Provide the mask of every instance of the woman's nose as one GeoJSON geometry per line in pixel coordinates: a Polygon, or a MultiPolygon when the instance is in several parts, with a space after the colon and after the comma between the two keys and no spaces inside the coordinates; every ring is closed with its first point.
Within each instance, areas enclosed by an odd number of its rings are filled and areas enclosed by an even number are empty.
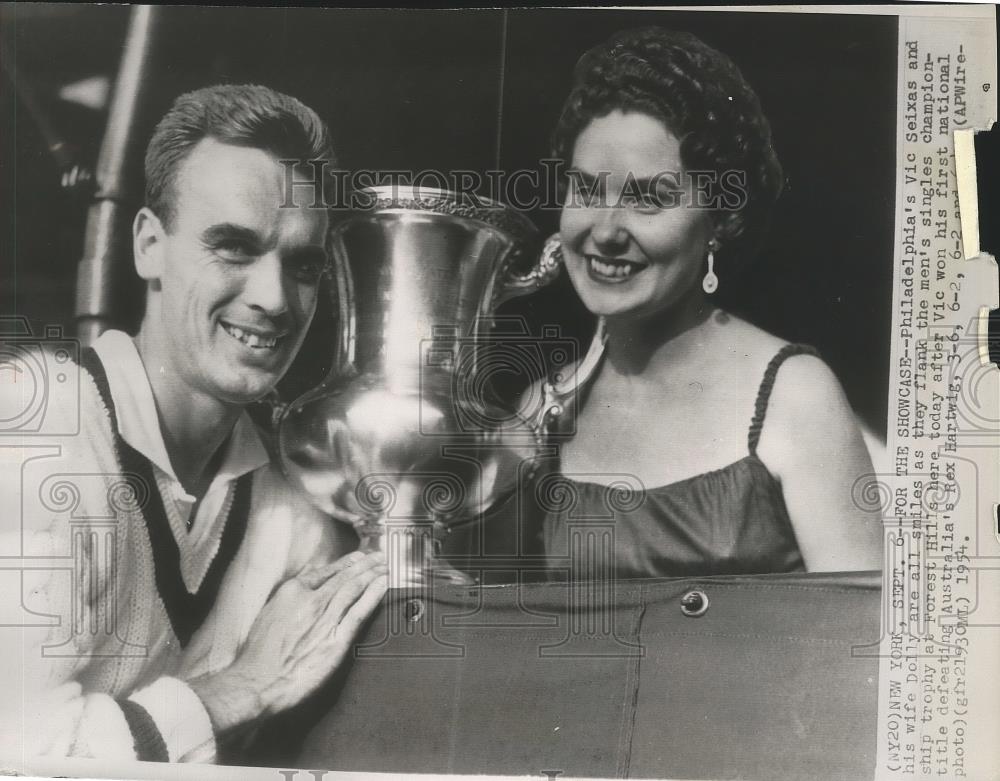
{"type": "Polygon", "coordinates": [[[624,217],[620,208],[613,206],[605,206],[594,210],[593,222],[591,228],[591,234],[594,241],[600,248],[619,248],[628,243],[628,233],[623,221],[624,217]]]}

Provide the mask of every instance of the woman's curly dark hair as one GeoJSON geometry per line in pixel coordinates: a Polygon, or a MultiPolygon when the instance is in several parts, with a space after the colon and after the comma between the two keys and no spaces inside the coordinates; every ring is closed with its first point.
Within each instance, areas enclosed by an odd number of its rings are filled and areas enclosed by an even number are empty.
{"type": "Polygon", "coordinates": [[[641,112],[660,119],[681,143],[681,161],[687,171],[745,172],[746,200],[740,209],[717,223],[717,237],[726,254],[753,254],[782,188],[782,169],[772,146],[770,125],[763,114],[758,98],[733,61],[691,34],[652,27],[617,32],[608,41],[585,52],[574,69],[574,82],[553,135],[554,157],[569,162],[578,136],[592,120],[617,110],[641,112]]]}

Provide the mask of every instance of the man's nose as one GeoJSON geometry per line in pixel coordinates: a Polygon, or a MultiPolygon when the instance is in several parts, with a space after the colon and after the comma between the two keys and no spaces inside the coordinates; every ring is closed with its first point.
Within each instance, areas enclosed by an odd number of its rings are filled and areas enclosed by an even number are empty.
{"type": "Polygon", "coordinates": [[[591,234],[595,243],[602,249],[619,248],[628,243],[628,234],[624,221],[623,209],[610,205],[594,209],[593,223],[591,229],[591,234]]]}
{"type": "Polygon", "coordinates": [[[275,251],[258,257],[254,263],[250,264],[244,286],[244,300],[252,308],[259,310],[272,317],[284,314],[289,308],[281,259],[275,251]]]}

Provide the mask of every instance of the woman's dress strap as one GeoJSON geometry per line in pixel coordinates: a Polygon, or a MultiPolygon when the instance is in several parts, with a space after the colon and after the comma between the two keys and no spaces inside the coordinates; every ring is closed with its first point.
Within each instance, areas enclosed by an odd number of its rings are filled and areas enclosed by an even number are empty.
{"type": "Polygon", "coordinates": [[[748,437],[748,447],[751,455],[756,455],[762,429],[770,397],[779,368],[785,360],[796,355],[805,354],[819,357],[818,352],[811,346],[800,344],[788,344],[781,348],[777,354],[770,360],[759,388],[755,404],[755,412],[749,428],[748,437]]]}

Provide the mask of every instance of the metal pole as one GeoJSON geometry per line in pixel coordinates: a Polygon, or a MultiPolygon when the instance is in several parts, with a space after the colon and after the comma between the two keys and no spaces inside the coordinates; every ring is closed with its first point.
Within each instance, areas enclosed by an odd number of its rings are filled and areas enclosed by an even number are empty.
{"type": "Polygon", "coordinates": [[[76,310],[77,335],[83,344],[90,344],[113,323],[116,312],[115,300],[116,278],[120,279],[125,265],[131,257],[130,233],[127,229],[132,217],[135,194],[128,191],[130,167],[142,149],[136,134],[142,89],[149,77],[153,37],[160,9],[154,6],[133,6],[131,13],[123,53],[96,168],[96,191],[88,213],[83,254],[77,273],[76,310]]]}

